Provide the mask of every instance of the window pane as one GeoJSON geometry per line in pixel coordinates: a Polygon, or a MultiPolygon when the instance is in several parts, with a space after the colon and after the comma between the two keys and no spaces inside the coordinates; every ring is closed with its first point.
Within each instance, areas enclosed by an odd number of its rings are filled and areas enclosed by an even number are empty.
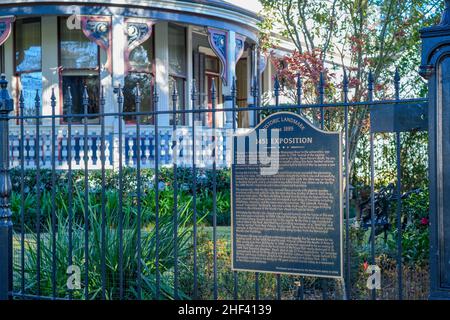
{"type": "MultiPolygon", "coordinates": [[[[72,113],[77,114],[84,113],[82,101],[84,86],[87,86],[89,101],[88,113],[98,113],[100,109],[99,108],[99,94],[100,90],[99,85],[99,77],[96,75],[65,75],[62,77],[63,85],[63,101],[66,101],[66,94],[70,85],[73,104],[72,105],[72,113]]],[[[94,119],[90,118],[89,121],[90,122],[98,123],[98,118],[94,119]]],[[[78,118],[73,120],[75,122],[81,122],[82,119],[78,118]]],[[[64,106],[63,114],[67,114],[66,106],[64,106]]]]}
{"type": "MultiPolygon", "coordinates": [[[[176,85],[177,89],[178,98],[177,103],[177,110],[185,110],[185,79],[181,78],[174,77],[170,77],[169,86],[169,91],[171,98],[171,103],[170,110],[173,110],[173,104],[172,100],[173,86],[176,85]]],[[[178,113],[180,114],[177,114],[177,124],[180,125],[185,125],[186,114],[182,113],[178,113]]],[[[173,116],[171,113],[170,118],[170,124],[173,124],[173,116]]]]}
{"type": "Polygon", "coordinates": [[[219,73],[220,71],[219,62],[218,58],[210,56],[206,56],[205,59],[205,67],[206,71],[215,73],[219,73]]]}
{"type": "Polygon", "coordinates": [[[61,66],[70,69],[92,69],[98,67],[98,46],[92,42],[83,34],[82,30],[77,29],[71,30],[67,28],[67,19],[60,19],[60,42],[61,66]]]}
{"type": "Polygon", "coordinates": [[[169,28],[169,70],[170,74],[181,75],[186,75],[186,49],[185,28],[170,25],[169,28]]]}
{"type": "Polygon", "coordinates": [[[16,35],[15,39],[16,53],[16,72],[31,71],[36,71],[41,70],[41,25],[40,20],[30,19],[22,19],[16,21],[16,35]]]}
{"type": "MultiPolygon", "coordinates": [[[[136,112],[135,95],[135,89],[138,83],[140,88],[142,98],[140,112],[148,112],[153,110],[152,98],[152,94],[151,75],[144,73],[131,73],[125,78],[124,95],[124,112],[136,112]]],[[[153,118],[152,114],[147,116],[141,116],[141,123],[153,123],[153,118]]],[[[125,118],[126,121],[135,121],[136,117],[130,116],[125,118]]]]}
{"type": "Polygon", "coordinates": [[[153,49],[152,40],[148,39],[142,44],[132,50],[129,57],[130,71],[143,72],[151,72],[151,66],[153,59],[153,49]]]}
{"type": "MultiPolygon", "coordinates": [[[[20,75],[20,79],[21,89],[23,93],[24,101],[24,116],[35,116],[36,114],[35,101],[36,93],[38,90],[40,97],[40,101],[42,102],[42,72],[34,72],[32,73],[24,73],[20,75]]],[[[26,122],[30,124],[35,123],[35,119],[27,119],[26,122]]],[[[42,106],[39,112],[41,115],[42,106]]]]}

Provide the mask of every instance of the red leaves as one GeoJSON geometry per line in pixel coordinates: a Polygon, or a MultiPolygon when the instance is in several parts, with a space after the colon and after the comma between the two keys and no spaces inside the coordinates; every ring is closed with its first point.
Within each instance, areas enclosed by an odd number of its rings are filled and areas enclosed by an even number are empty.
{"type": "Polygon", "coordinates": [[[349,80],[349,88],[354,88],[360,85],[361,85],[361,81],[358,78],[354,77],[350,77],[349,80]]]}
{"type": "Polygon", "coordinates": [[[364,39],[361,37],[353,36],[351,36],[350,35],[349,40],[351,44],[351,52],[355,54],[355,53],[359,53],[362,52],[363,46],[364,48],[365,43],[364,39]]]}
{"type": "Polygon", "coordinates": [[[296,81],[298,73],[302,77],[304,93],[307,94],[315,94],[316,88],[319,84],[321,71],[322,73],[323,71],[326,88],[330,86],[332,78],[334,78],[336,74],[330,72],[324,65],[322,61],[322,54],[321,50],[317,49],[310,52],[300,53],[296,51],[291,54],[280,58],[272,56],[272,61],[277,71],[277,73],[281,83],[290,87],[295,88],[296,81]]]}
{"type": "Polygon", "coordinates": [[[375,91],[378,92],[386,92],[384,91],[388,88],[387,87],[385,83],[378,83],[376,84],[375,85],[375,91]]]}

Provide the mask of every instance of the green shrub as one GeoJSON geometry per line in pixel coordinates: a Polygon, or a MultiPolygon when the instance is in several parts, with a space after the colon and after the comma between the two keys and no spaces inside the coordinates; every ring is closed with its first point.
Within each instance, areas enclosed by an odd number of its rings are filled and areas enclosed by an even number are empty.
{"type": "MultiPolygon", "coordinates": [[[[90,299],[100,299],[102,291],[102,252],[105,252],[106,298],[110,299],[117,298],[119,294],[119,230],[117,226],[119,219],[115,211],[111,214],[111,206],[116,206],[115,202],[108,202],[108,211],[105,222],[105,251],[102,248],[102,232],[101,205],[93,203],[96,195],[89,195],[88,235],[89,239],[88,254],[88,267],[90,299]]],[[[141,229],[137,227],[136,210],[131,206],[126,206],[123,211],[123,227],[122,240],[123,255],[124,291],[126,299],[137,299],[138,264],[137,253],[137,243],[138,232],[141,232],[142,298],[150,298],[155,296],[156,290],[156,270],[155,266],[156,248],[156,229],[148,224],[147,229],[141,229]]],[[[175,251],[173,215],[172,210],[161,210],[159,217],[159,270],[161,277],[161,298],[173,299],[173,289],[174,249],[175,251]]],[[[59,202],[56,209],[56,280],[57,296],[63,298],[69,297],[66,285],[69,256],[69,223],[67,206],[61,206],[59,202]]],[[[40,286],[42,296],[52,296],[52,251],[53,247],[51,218],[47,217],[42,227],[42,233],[40,237],[41,277],[40,286]]],[[[26,287],[25,294],[36,294],[38,289],[37,276],[37,234],[28,228],[25,243],[25,263],[24,270],[26,287]]],[[[192,197],[179,207],[178,216],[178,253],[179,261],[185,260],[189,254],[191,246],[192,228],[192,197]]],[[[84,210],[81,205],[75,212],[75,218],[72,223],[72,245],[73,265],[80,266],[82,276],[85,271],[84,238],[86,229],[83,222],[84,210]]],[[[74,197],[74,203],[82,203],[84,199],[84,194],[75,188],[74,197]]],[[[83,298],[83,290],[73,291],[73,298],[83,298]]],[[[19,275],[21,271],[21,264],[16,261],[15,270],[19,275]]],[[[108,192],[108,199],[115,199],[115,195],[108,192]]],[[[184,265],[180,262],[180,272],[185,272],[184,265]]],[[[188,298],[181,290],[178,295],[183,298],[188,298]]]]}
{"type": "MultiPolygon", "coordinates": [[[[37,224],[37,210],[36,170],[27,170],[24,179],[24,191],[23,222],[25,227],[31,230],[36,230],[37,224]]],[[[212,225],[213,219],[212,172],[208,170],[197,170],[197,210],[199,214],[208,216],[204,222],[212,225]]],[[[142,225],[147,226],[155,221],[155,187],[154,170],[145,168],[141,173],[141,188],[142,225]]],[[[230,197],[229,170],[217,170],[216,178],[217,202],[217,225],[230,225],[230,197]]],[[[113,224],[117,226],[119,191],[119,184],[118,173],[107,169],[105,179],[106,211],[113,224]]],[[[159,186],[159,211],[173,212],[174,194],[173,169],[163,168],[160,173],[159,186]]],[[[44,223],[50,216],[53,204],[52,195],[51,171],[43,169],[40,175],[40,224],[44,223]]],[[[136,169],[123,169],[123,186],[122,190],[123,208],[137,208],[137,186],[136,169]]],[[[20,173],[16,170],[12,172],[13,190],[11,198],[14,227],[16,231],[20,231],[22,222],[22,211],[21,182],[20,173]]],[[[178,206],[185,206],[192,195],[192,170],[188,168],[179,168],[177,174],[178,189],[177,196],[178,206]]],[[[67,171],[56,173],[55,206],[62,208],[68,206],[69,191],[68,187],[69,183],[67,171]]],[[[102,200],[102,180],[100,171],[90,171],[88,176],[90,204],[92,206],[101,206],[102,200]]],[[[84,171],[77,170],[72,172],[72,193],[75,189],[84,194],[84,171]]],[[[82,196],[81,199],[74,198],[72,208],[73,216],[77,223],[83,223],[83,215],[79,213],[84,211],[84,201],[82,196]]]]}

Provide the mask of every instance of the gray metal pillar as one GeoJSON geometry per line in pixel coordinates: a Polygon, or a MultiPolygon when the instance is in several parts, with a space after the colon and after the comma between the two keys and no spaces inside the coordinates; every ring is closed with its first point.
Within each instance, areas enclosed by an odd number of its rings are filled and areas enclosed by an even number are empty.
{"type": "Polygon", "coordinates": [[[0,168],[0,300],[8,300],[12,291],[12,214],[10,206],[10,197],[12,187],[9,172],[9,132],[8,115],[13,109],[13,101],[10,96],[7,89],[7,83],[5,75],[1,75],[0,80],[0,168]]]}
{"type": "Polygon", "coordinates": [[[422,46],[422,63],[419,71],[423,77],[428,80],[429,96],[429,170],[430,192],[430,281],[430,299],[450,299],[450,0],[445,0],[446,6],[440,24],[421,30],[422,46]]]}

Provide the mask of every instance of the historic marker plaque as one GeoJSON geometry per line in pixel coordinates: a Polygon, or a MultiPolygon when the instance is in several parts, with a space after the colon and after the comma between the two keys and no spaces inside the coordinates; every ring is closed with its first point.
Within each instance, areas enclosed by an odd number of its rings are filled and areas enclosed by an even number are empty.
{"type": "Polygon", "coordinates": [[[342,234],[341,137],[339,133],[321,131],[313,126],[308,121],[293,113],[282,112],[267,117],[254,130],[247,134],[233,137],[232,190],[232,269],[237,270],[294,274],[335,278],[342,278],[342,234]]]}

